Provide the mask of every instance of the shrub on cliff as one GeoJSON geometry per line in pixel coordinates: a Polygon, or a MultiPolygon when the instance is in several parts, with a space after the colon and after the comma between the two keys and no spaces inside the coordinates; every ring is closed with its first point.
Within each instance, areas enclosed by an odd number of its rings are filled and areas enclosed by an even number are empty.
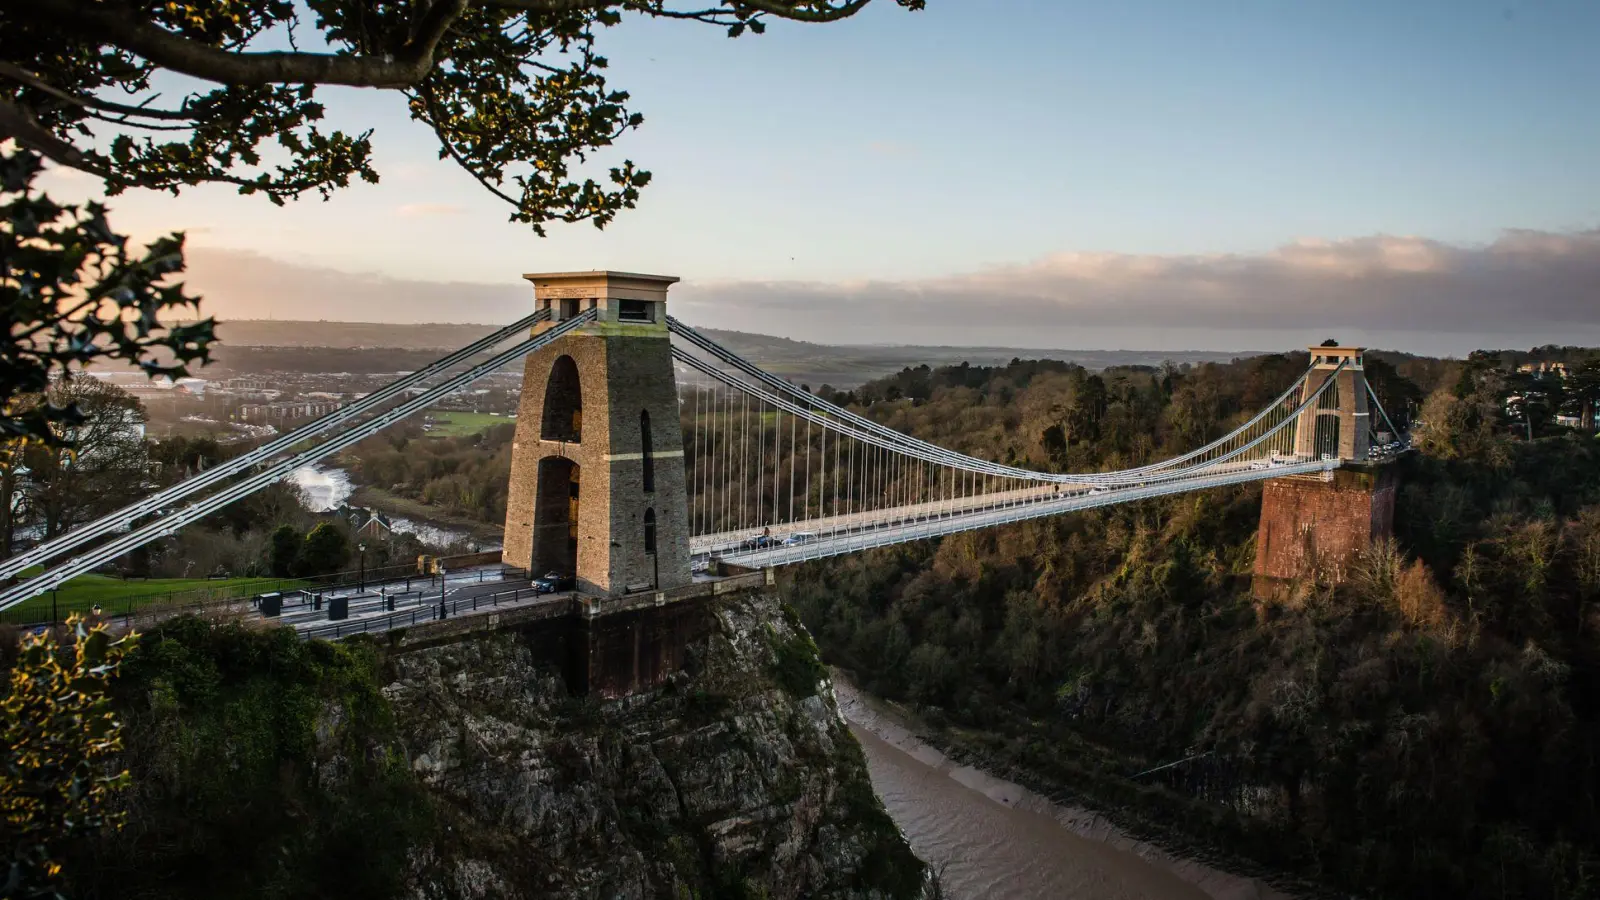
{"type": "Polygon", "coordinates": [[[102,623],[89,624],[76,614],[66,621],[73,640],[61,644],[52,633],[25,636],[11,665],[8,693],[0,704],[0,736],[7,751],[0,769],[0,842],[6,849],[6,871],[0,874],[0,896],[24,898],[56,897],[62,880],[61,850],[68,839],[108,826],[119,827],[122,815],[110,805],[112,792],[127,785],[128,775],[112,763],[121,746],[121,726],[110,706],[107,688],[137,636],[113,640],[102,623]]]}
{"type": "Polygon", "coordinates": [[[379,684],[380,654],[370,644],[304,642],[287,629],[258,630],[182,617],[149,635],[127,663],[116,701],[127,723],[125,759],[134,781],[124,811],[138,827],[75,847],[83,897],[164,898],[379,897],[396,895],[402,883],[408,850],[429,830],[431,816],[425,796],[393,749],[394,724],[379,684]]]}
{"type": "Polygon", "coordinates": [[[771,678],[791,697],[802,699],[815,695],[819,685],[828,675],[820,659],[819,651],[806,633],[798,630],[786,638],[781,638],[769,625],[768,632],[774,647],[774,661],[771,668],[771,678]]]}

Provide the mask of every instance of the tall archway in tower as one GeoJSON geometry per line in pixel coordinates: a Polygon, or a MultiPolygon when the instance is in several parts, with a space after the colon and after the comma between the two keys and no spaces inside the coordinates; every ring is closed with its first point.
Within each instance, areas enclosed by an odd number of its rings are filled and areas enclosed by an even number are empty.
{"type": "Polygon", "coordinates": [[[541,427],[541,439],[574,443],[581,442],[583,409],[580,376],[575,362],[570,355],[562,355],[555,360],[546,386],[541,427]]]}
{"type": "Polygon", "coordinates": [[[581,466],[566,457],[550,456],[539,461],[533,540],[533,562],[537,574],[553,571],[572,576],[577,572],[578,530],[580,510],[581,466]]]}

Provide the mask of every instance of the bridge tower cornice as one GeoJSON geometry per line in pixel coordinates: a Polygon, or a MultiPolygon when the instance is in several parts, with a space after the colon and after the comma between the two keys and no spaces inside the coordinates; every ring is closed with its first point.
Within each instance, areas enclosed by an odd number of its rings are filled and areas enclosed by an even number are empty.
{"type": "Polygon", "coordinates": [[[583,333],[627,335],[637,337],[667,337],[666,297],[668,288],[679,281],[679,277],[601,270],[526,274],[522,276],[534,286],[536,309],[549,311],[549,317],[534,327],[534,333],[549,329],[588,310],[595,311],[594,321],[580,329],[583,333]]]}
{"type": "Polygon", "coordinates": [[[1333,369],[1344,363],[1349,370],[1364,370],[1364,355],[1367,348],[1344,346],[1312,346],[1308,348],[1311,355],[1312,367],[1322,369],[1333,369]]]}

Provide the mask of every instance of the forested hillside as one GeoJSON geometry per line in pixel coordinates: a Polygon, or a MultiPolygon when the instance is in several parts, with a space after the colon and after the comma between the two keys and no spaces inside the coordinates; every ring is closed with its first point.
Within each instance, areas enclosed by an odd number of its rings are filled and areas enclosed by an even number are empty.
{"type": "Polygon", "coordinates": [[[389,495],[422,504],[437,515],[494,526],[504,522],[514,423],[507,422],[477,433],[459,437],[429,437],[415,424],[392,428],[358,444],[344,458],[353,477],[362,485],[381,489],[389,495]]]}
{"type": "MultiPolygon", "coordinates": [[[[1370,374],[1386,406],[1398,414],[1419,406],[1418,451],[1403,459],[1396,542],[1373,550],[1345,585],[1310,586],[1290,603],[1258,604],[1249,589],[1260,486],[1144,501],[812,564],[791,574],[788,589],[827,656],[881,696],[912,703],[955,749],[1185,843],[1309,876],[1325,886],[1371,896],[1584,898],[1600,886],[1596,759],[1600,744],[1600,440],[1570,435],[1519,441],[1503,417],[1508,379],[1490,358],[1459,364],[1395,359],[1399,369],[1373,361],[1370,374]],[[1440,389],[1425,399],[1405,371],[1440,389]]],[[[1121,468],[1200,444],[1268,402],[1303,369],[1306,359],[1280,356],[1188,370],[1111,370],[1099,375],[1054,362],[907,371],[840,397],[889,426],[977,455],[1058,469],[1121,468]]]]}

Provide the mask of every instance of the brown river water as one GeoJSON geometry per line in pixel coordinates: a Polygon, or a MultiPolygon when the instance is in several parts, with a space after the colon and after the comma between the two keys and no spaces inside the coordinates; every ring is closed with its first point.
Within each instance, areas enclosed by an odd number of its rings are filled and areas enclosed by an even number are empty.
{"type": "Polygon", "coordinates": [[[1093,812],[1057,805],[1030,790],[954,762],[916,737],[891,708],[854,688],[840,673],[835,673],[835,687],[841,710],[864,749],[874,787],[917,855],[939,872],[946,895],[954,900],[1001,898],[1008,900],[1253,900],[1291,900],[1255,879],[1234,876],[1172,855],[1148,843],[1135,841],[1093,812]]]}

